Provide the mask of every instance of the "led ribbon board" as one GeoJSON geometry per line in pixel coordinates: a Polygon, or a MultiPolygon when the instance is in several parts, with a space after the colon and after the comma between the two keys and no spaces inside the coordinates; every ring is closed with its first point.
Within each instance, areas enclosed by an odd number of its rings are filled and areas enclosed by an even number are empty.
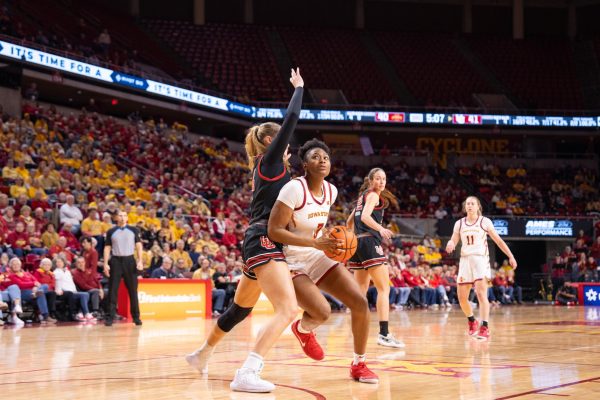
{"type": "MultiPolygon", "coordinates": [[[[128,74],[7,42],[0,40],[0,55],[26,63],[61,71],[91,79],[135,89],[173,99],[249,118],[263,120],[278,120],[283,119],[285,108],[266,108],[238,103],[226,99],[128,74]]],[[[554,127],[587,129],[600,127],[600,116],[538,116],[479,114],[466,114],[384,111],[334,110],[303,109],[299,119],[306,121],[329,122],[361,122],[383,124],[444,125],[465,126],[481,126],[554,127]]]]}

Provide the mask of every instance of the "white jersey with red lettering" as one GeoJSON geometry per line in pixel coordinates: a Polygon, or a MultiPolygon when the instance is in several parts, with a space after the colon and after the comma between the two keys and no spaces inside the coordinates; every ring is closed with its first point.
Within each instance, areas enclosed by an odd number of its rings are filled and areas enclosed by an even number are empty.
{"type": "Polygon", "coordinates": [[[488,231],[495,229],[492,222],[488,217],[479,216],[474,223],[469,223],[465,217],[456,222],[454,228],[454,233],[459,233],[461,242],[461,258],[459,264],[459,271],[457,279],[458,283],[473,283],[478,280],[487,279],[491,279],[491,272],[487,239],[488,231]]]}
{"type": "MultiPolygon", "coordinates": [[[[324,180],[322,187],[322,197],[315,197],[310,191],[305,177],[299,177],[288,182],[281,190],[277,199],[293,210],[293,218],[287,229],[291,232],[306,237],[316,238],[322,236],[322,230],[326,225],[328,221],[330,208],[337,198],[337,187],[324,180]]],[[[307,274],[316,284],[337,262],[328,258],[322,251],[314,248],[289,245],[285,245],[283,249],[289,268],[296,274],[307,274]]]]}
{"type": "Polygon", "coordinates": [[[466,217],[462,218],[455,223],[453,231],[459,233],[462,245],[461,250],[461,256],[477,255],[488,256],[489,252],[487,241],[487,236],[490,229],[494,229],[492,221],[488,217],[479,216],[474,223],[469,223],[466,217]]]}

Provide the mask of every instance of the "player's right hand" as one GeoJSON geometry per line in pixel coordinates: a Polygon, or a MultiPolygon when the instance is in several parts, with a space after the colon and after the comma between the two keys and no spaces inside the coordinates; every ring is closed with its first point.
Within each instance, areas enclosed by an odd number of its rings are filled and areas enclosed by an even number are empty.
{"type": "Polygon", "coordinates": [[[315,239],[314,238],[313,247],[320,250],[330,252],[336,252],[339,248],[343,247],[343,240],[330,237],[329,235],[324,232],[321,236],[315,239]]]}
{"type": "Polygon", "coordinates": [[[387,229],[388,228],[381,227],[381,228],[379,231],[380,234],[384,240],[388,240],[391,239],[394,234],[391,230],[387,229]]]}
{"type": "Polygon", "coordinates": [[[290,81],[294,87],[295,88],[302,87],[304,86],[304,82],[302,76],[301,78],[299,67],[295,70],[291,68],[291,74],[290,81]]]}

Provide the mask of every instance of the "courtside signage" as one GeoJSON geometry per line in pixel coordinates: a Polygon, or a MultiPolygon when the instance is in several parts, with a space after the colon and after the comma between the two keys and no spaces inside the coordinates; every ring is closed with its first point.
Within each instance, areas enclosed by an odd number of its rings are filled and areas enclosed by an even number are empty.
{"type": "MultiPolygon", "coordinates": [[[[4,41],[0,41],[0,56],[23,62],[69,73],[83,77],[143,91],[180,101],[260,120],[267,119],[283,119],[286,111],[284,108],[264,108],[235,102],[222,98],[109,69],[4,41]]],[[[538,116],[516,115],[481,114],[428,113],[420,112],[343,110],[330,110],[306,109],[301,111],[300,120],[339,122],[362,122],[382,124],[399,124],[481,126],[487,125],[529,127],[552,127],[590,129],[600,127],[600,116],[538,116]]]]}

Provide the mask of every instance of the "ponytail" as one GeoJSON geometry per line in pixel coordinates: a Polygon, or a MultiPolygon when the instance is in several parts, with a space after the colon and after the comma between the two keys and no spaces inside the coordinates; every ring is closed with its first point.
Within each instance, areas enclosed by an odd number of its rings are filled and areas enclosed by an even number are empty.
{"type": "MultiPolygon", "coordinates": [[[[272,122],[267,122],[262,124],[253,126],[248,129],[245,140],[245,147],[248,159],[248,169],[253,170],[256,164],[256,159],[267,151],[267,146],[264,142],[264,138],[268,136],[273,137],[277,134],[281,126],[272,122]]],[[[289,168],[289,162],[285,161],[286,168],[289,168]]]]}
{"type": "Polygon", "coordinates": [[[266,146],[260,141],[259,137],[259,133],[260,125],[256,125],[248,129],[245,140],[245,147],[248,159],[248,166],[251,171],[254,168],[256,159],[258,156],[263,154],[266,150],[266,146]]]}
{"type": "MultiPolygon", "coordinates": [[[[383,203],[383,208],[388,208],[391,204],[395,209],[399,209],[399,205],[397,197],[393,193],[385,188],[379,196],[383,203]]],[[[363,183],[359,190],[359,193],[362,193],[367,190],[371,186],[371,182],[375,173],[380,171],[385,173],[382,168],[373,168],[367,175],[364,179],[363,183]]]]}

